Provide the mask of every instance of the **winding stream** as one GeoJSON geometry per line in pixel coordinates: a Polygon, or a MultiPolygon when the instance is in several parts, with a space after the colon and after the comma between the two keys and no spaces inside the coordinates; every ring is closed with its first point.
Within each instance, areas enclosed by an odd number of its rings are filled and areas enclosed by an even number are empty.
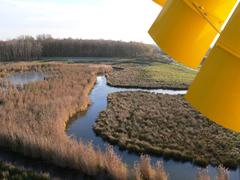
{"type": "MultiPolygon", "coordinates": [[[[130,91],[141,91],[175,95],[173,94],[185,94],[187,91],[160,90],[148,90],[136,89],[116,88],[108,86],[106,82],[106,78],[103,76],[97,76],[97,83],[91,93],[90,98],[92,103],[86,112],[80,114],[73,120],[69,123],[66,131],[68,135],[78,140],[82,139],[81,140],[86,143],[92,141],[94,146],[104,150],[108,142],[104,141],[101,137],[96,136],[92,128],[93,125],[98,117],[99,113],[107,108],[107,98],[108,94],[117,92],[130,91]]],[[[38,171],[48,171],[51,176],[57,176],[61,178],[72,179],[86,179],[77,172],[57,168],[46,163],[42,161],[29,160],[17,154],[12,153],[7,151],[1,150],[0,153],[0,160],[12,162],[21,166],[28,167],[32,168],[38,171]]],[[[192,180],[196,179],[196,175],[198,171],[199,167],[194,165],[190,163],[184,163],[171,160],[164,160],[163,158],[150,155],[153,163],[159,160],[163,162],[165,168],[169,175],[170,180],[192,180]]],[[[44,78],[43,74],[36,72],[29,72],[25,73],[17,73],[7,78],[13,85],[23,85],[35,81],[43,80],[44,78]]],[[[139,155],[124,150],[120,150],[118,146],[114,146],[114,151],[131,167],[134,163],[134,162],[139,160],[139,155]]],[[[239,169],[230,171],[230,180],[240,180],[240,174],[239,169]]],[[[211,177],[213,179],[217,173],[216,167],[208,166],[208,170],[211,177]]]]}
{"type": "MultiPolygon", "coordinates": [[[[78,140],[82,139],[81,140],[86,143],[92,141],[93,145],[100,148],[100,149],[104,150],[108,142],[104,141],[101,137],[96,136],[94,132],[92,127],[98,117],[99,113],[107,108],[107,98],[108,94],[117,92],[130,91],[134,92],[135,91],[141,91],[157,93],[176,95],[177,94],[185,94],[187,91],[159,90],[147,90],[135,89],[117,88],[111,87],[107,85],[105,76],[97,76],[97,83],[92,91],[90,95],[91,105],[86,112],[80,114],[73,120],[69,123],[66,131],[68,135],[78,140]]],[[[196,177],[199,167],[187,162],[185,163],[175,161],[171,160],[164,160],[163,158],[150,155],[153,163],[159,160],[163,162],[165,168],[169,175],[169,180],[192,180],[196,179],[196,177]]],[[[131,153],[125,150],[120,150],[118,146],[114,146],[114,151],[122,158],[124,162],[131,166],[135,163],[134,162],[139,160],[139,154],[131,153]]],[[[230,180],[240,180],[240,176],[239,169],[235,170],[230,170],[230,180]]],[[[217,172],[216,168],[212,166],[208,166],[208,171],[212,179],[216,176],[217,172]]]]}

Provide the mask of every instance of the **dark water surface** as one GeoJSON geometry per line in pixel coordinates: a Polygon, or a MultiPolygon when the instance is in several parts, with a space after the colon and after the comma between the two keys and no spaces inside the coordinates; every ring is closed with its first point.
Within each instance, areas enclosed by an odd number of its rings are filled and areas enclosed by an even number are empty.
{"type": "MultiPolygon", "coordinates": [[[[117,88],[111,87],[106,84],[106,78],[103,76],[98,76],[97,79],[97,83],[90,95],[91,105],[86,112],[79,114],[75,120],[69,123],[66,131],[69,136],[74,137],[79,140],[81,139],[83,142],[87,142],[92,141],[94,146],[104,150],[108,142],[104,141],[101,137],[96,136],[94,132],[92,127],[98,117],[99,113],[107,108],[107,98],[108,94],[116,92],[131,91],[144,91],[158,93],[175,95],[176,94],[185,94],[186,91],[159,90],[149,90],[133,89],[117,88]]],[[[153,163],[159,160],[163,162],[165,168],[169,175],[170,180],[194,180],[200,167],[196,166],[191,163],[184,163],[171,160],[164,160],[163,158],[150,155],[153,163]]],[[[140,155],[126,151],[120,150],[118,146],[114,146],[114,150],[117,154],[121,156],[124,162],[131,166],[135,163],[134,162],[140,160],[140,155]]],[[[230,180],[240,180],[240,176],[239,169],[230,171],[230,180]]],[[[208,171],[212,179],[216,176],[217,172],[216,168],[208,165],[208,171]]]]}

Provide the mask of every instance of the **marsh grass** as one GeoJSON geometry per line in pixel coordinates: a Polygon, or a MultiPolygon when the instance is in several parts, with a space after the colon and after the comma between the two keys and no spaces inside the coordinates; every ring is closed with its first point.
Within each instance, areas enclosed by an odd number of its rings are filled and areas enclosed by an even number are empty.
{"type": "MultiPolygon", "coordinates": [[[[0,124],[1,128],[0,133],[0,146],[5,147],[12,151],[20,153],[28,157],[40,159],[61,167],[65,167],[78,170],[94,179],[141,180],[167,180],[168,176],[161,162],[152,165],[149,156],[142,156],[140,161],[136,163],[134,168],[129,168],[126,164],[122,162],[121,158],[114,153],[113,148],[109,146],[104,152],[94,148],[91,142],[85,144],[67,136],[65,132],[66,125],[71,117],[75,115],[77,112],[86,110],[90,103],[88,95],[96,82],[96,75],[105,73],[111,71],[111,67],[107,66],[53,63],[17,63],[13,64],[0,65],[0,75],[3,71],[5,77],[18,72],[34,71],[41,72],[45,75],[45,80],[30,83],[23,86],[4,85],[2,80],[0,84],[0,124]]],[[[12,176],[19,178],[26,177],[32,179],[39,177],[33,172],[22,170],[4,164],[0,164],[0,177],[6,179],[12,176]]],[[[127,117],[127,114],[123,115],[119,112],[118,117],[127,117]]],[[[49,177],[43,174],[40,178],[48,179],[49,177]]],[[[124,126],[119,132],[125,132],[124,126]]],[[[152,113],[156,115],[153,108],[152,113]]],[[[151,140],[151,135],[147,138],[151,140]]],[[[124,141],[125,136],[122,140],[124,145],[124,141]]],[[[140,115],[144,112],[138,112],[140,115]]],[[[146,147],[149,143],[145,143],[146,147]]]]}
{"type": "Polygon", "coordinates": [[[196,111],[191,108],[181,95],[166,95],[142,92],[123,92],[121,93],[113,93],[108,96],[108,106],[106,110],[100,114],[98,119],[94,125],[94,130],[98,135],[103,137],[111,143],[118,144],[121,148],[140,153],[148,153],[162,156],[166,159],[174,159],[180,161],[189,161],[202,166],[206,166],[210,164],[218,166],[222,164],[226,167],[232,168],[236,168],[240,161],[239,150],[240,150],[239,141],[239,134],[226,129],[209,120],[196,111]]]}
{"type": "MultiPolygon", "coordinates": [[[[96,82],[96,75],[105,73],[111,71],[110,66],[100,65],[89,65],[53,63],[17,63],[15,64],[0,65],[0,73],[4,71],[9,75],[19,72],[36,71],[41,72],[46,76],[43,81],[32,82],[23,86],[14,86],[10,84],[6,87],[1,82],[0,97],[0,124],[1,128],[0,133],[0,146],[5,147],[15,152],[21,153],[27,157],[37,158],[61,167],[65,167],[78,170],[92,177],[103,177],[103,179],[115,179],[122,180],[132,178],[132,170],[128,168],[126,164],[122,162],[121,158],[116,155],[111,147],[107,147],[105,152],[95,149],[91,143],[84,144],[66,135],[65,130],[67,124],[71,117],[79,112],[87,109],[90,103],[88,95],[96,82]]],[[[147,166],[154,171],[159,169],[147,166]]]]}
{"type": "Polygon", "coordinates": [[[6,71],[10,74],[14,74],[15,72],[36,71],[44,73],[46,77],[44,81],[32,82],[21,87],[10,85],[7,87],[7,91],[0,90],[0,99],[2,103],[0,107],[1,128],[0,135],[0,145],[8,148],[15,152],[19,152],[30,157],[43,159],[62,167],[68,167],[83,170],[86,174],[93,175],[97,174],[100,168],[105,168],[104,165],[99,167],[99,163],[105,154],[95,151],[91,144],[86,145],[69,138],[65,132],[66,125],[70,117],[81,111],[86,110],[89,104],[88,95],[96,81],[96,75],[99,73],[104,73],[112,69],[106,66],[86,65],[73,65],[53,63],[42,64],[40,63],[18,63],[3,65],[0,67],[0,71],[6,71]],[[89,156],[82,156],[86,154],[89,156]]]}
{"type": "MultiPolygon", "coordinates": [[[[229,171],[221,166],[217,169],[217,175],[215,179],[218,180],[228,180],[230,179],[229,172],[229,171]]],[[[197,180],[211,180],[211,179],[208,173],[207,169],[202,169],[201,171],[200,169],[197,176],[197,180]]]]}
{"type": "Polygon", "coordinates": [[[140,162],[139,163],[135,165],[135,174],[139,177],[143,179],[156,180],[167,180],[168,178],[168,176],[164,169],[162,164],[160,163],[162,162],[157,162],[155,166],[153,166],[151,165],[151,161],[150,157],[145,155],[146,156],[141,156],[140,162]]]}
{"type": "Polygon", "coordinates": [[[193,70],[187,68],[183,66],[174,64],[156,64],[158,63],[155,64],[144,68],[145,73],[152,78],[152,79],[157,81],[158,82],[163,82],[165,81],[166,83],[173,84],[177,85],[181,87],[185,86],[190,85],[192,81],[196,75],[197,72],[193,70]]]}
{"type": "Polygon", "coordinates": [[[142,88],[151,89],[161,88],[164,89],[188,89],[189,84],[190,85],[196,74],[196,72],[188,69],[184,67],[178,66],[172,63],[168,64],[164,63],[151,63],[150,65],[124,64],[119,65],[114,68],[119,70],[114,71],[107,76],[107,80],[109,85],[116,87],[142,88]]]}

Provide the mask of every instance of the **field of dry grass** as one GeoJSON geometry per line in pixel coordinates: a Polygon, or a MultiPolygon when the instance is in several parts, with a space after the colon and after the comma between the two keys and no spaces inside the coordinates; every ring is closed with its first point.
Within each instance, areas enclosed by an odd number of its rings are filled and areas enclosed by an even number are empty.
{"type": "Polygon", "coordinates": [[[106,111],[102,112],[95,124],[94,129],[97,134],[113,143],[129,150],[141,153],[153,153],[158,155],[162,155],[166,158],[172,158],[177,160],[190,161],[203,166],[210,164],[217,165],[223,164],[227,167],[235,167],[240,164],[240,146],[239,142],[240,138],[240,133],[235,133],[221,127],[204,117],[199,113],[192,109],[182,96],[178,95],[174,96],[140,92],[125,92],[121,93],[115,93],[108,96],[108,107],[106,111]]]}
{"type": "Polygon", "coordinates": [[[134,169],[128,169],[127,165],[122,162],[121,158],[114,153],[111,147],[108,147],[105,152],[94,149],[92,143],[85,144],[67,136],[65,132],[66,124],[71,117],[80,111],[86,110],[89,104],[88,95],[96,81],[96,75],[105,73],[112,70],[109,66],[51,63],[18,63],[14,64],[0,65],[0,74],[4,74],[3,77],[19,72],[34,71],[41,72],[46,76],[44,80],[27,84],[23,86],[13,86],[9,82],[7,86],[3,79],[0,84],[0,124],[1,128],[0,133],[0,146],[5,147],[12,151],[20,153],[27,157],[36,158],[49,162],[58,166],[76,169],[87,175],[101,179],[116,179],[120,180],[129,179],[159,179],[166,180],[167,176],[160,162],[153,166],[151,165],[148,157],[142,157],[141,161],[137,163],[134,169]]]}
{"type": "Polygon", "coordinates": [[[112,72],[107,76],[108,84],[115,87],[141,88],[152,89],[160,88],[163,89],[188,89],[188,88],[195,76],[196,72],[174,64],[154,63],[147,65],[140,65],[131,63],[127,64],[123,64],[115,66],[117,70],[112,72]]]}
{"type": "MultiPolygon", "coordinates": [[[[217,177],[216,175],[215,180],[230,180],[230,178],[228,170],[220,166],[217,170],[217,177]]],[[[211,177],[209,175],[207,170],[205,169],[201,170],[200,170],[197,175],[197,180],[211,180],[211,177]]]]}

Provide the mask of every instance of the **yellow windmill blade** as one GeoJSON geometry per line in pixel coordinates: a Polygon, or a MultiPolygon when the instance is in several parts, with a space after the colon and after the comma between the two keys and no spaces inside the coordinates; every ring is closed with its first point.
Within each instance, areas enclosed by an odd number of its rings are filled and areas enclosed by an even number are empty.
{"type": "Polygon", "coordinates": [[[186,96],[186,98],[192,105],[205,115],[217,123],[227,128],[240,132],[240,22],[240,6],[239,4],[234,13],[220,37],[215,46],[211,52],[189,90],[186,96]]]}
{"type": "Polygon", "coordinates": [[[160,48],[176,60],[181,63],[193,68],[196,68],[201,62],[218,32],[220,32],[222,26],[225,21],[230,13],[237,0],[167,0],[166,2],[162,1],[159,1],[159,4],[165,4],[160,14],[150,29],[149,33],[160,48]]]}
{"type": "Polygon", "coordinates": [[[166,0],[153,0],[153,1],[161,6],[163,6],[165,4],[166,0]]]}

